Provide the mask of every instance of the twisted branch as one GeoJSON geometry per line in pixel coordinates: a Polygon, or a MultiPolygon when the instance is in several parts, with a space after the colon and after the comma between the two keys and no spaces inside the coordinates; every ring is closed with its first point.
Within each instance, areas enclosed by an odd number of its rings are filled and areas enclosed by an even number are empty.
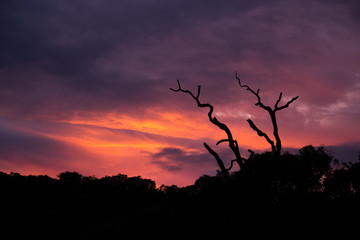
{"type": "Polygon", "coordinates": [[[273,141],[269,138],[267,134],[262,131],[255,125],[251,119],[248,119],[247,121],[252,129],[257,132],[258,136],[263,137],[265,138],[267,142],[271,145],[272,151],[276,151],[276,147],[275,146],[274,141],[273,141]]]}
{"type": "MultiPolygon", "coordinates": [[[[183,92],[189,94],[196,102],[198,106],[202,108],[205,107],[209,108],[208,117],[210,122],[212,123],[222,130],[227,134],[227,139],[223,139],[217,142],[217,145],[223,142],[228,142],[230,148],[233,152],[235,156],[237,162],[240,168],[244,167],[243,166],[243,161],[241,157],[237,142],[238,141],[234,140],[232,134],[230,130],[225,124],[220,122],[217,118],[212,116],[214,108],[211,104],[207,103],[204,104],[200,102],[199,98],[201,90],[201,86],[198,86],[197,95],[195,96],[190,90],[186,90],[181,88],[181,85],[179,80],[177,80],[178,85],[178,89],[175,89],[171,88],[169,89],[175,92],[183,92]]],[[[204,144],[205,148],[214,156],[221,170],[224,174],[226,176],[228,176],[228,172],[227,170],[224,166],[223,162],[217,153],[205,143],[204,144]]]]}
{"type": "Polygon", "coordinates": [[[276,112],[283,109],[287,108],[293,102],[298,98],[298,96],[294,97],[285,104],[282,106],[278,106],[281,100],[282,96],[282,92],[280,92],[279,96],[274,106],[274,109],[268,106],[264,105],[261,101],[261,99],[259,93],[260,90],[258,88],[256,92],[247,85],[242,85],[241,82],[240,78],[238,77],[237,72],[235,72],[235,76],[238,81],[240,87],[245,88],[249,91],[254,95],[255,95],[257,99],[257,103],[255,103],[255,105],[260,107],[267,111],[269,114],[272,122],[273,128],[273,134],[276,142],[276,146],[274,143],[268,136],[267,134],[262,131],[249,119],[247,121],[252,129],[257,132],[257,133],[260,137],[264,137],[266,140],[270,145],[272,149],[272,152],[278,155],[280,154],[281,148],[282,146],[280,137],[278,132],[278,128],[276,118],[276,112]]]}

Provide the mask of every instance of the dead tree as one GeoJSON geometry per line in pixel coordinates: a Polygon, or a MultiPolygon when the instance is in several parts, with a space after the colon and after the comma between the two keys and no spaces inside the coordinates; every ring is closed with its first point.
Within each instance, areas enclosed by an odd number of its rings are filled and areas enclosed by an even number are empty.
{"type": "Polygon", "coordinates": [[[257,103],[255,103],[255,106],[258,106],[268,112],[270,116],[273,128],[273,135],[275,139],[275,143],[270,138],[267,134],[262,131],[255,125],[251,119],[248,119],[247,121],[252,129],[257,132],[257,133],[260,137],[264,137],[269,144],[270,144],[272,151],[272,153],[278,156],[280,154],[282,146],[281,140],[278,131],[278,129],[276,117],[276,112],[283,109],[287,108],[293,102],[298,98],[298,96],[294,97],[285,104],[281,106],[279,106],[282,96],[282,92],[280,92],[280,94],[273,108],[269,106],[264,105],[261,101],[261,99],[259,93],[260,89],[256,89],[258,90],[256,92],[247,85],[242,85],[236,71],[235,76],[238,81],[240,87],[245,88],[257,97],[257,103]]]}
{"type": "MultiPolygon", "coordinates": [[[[217,153],[206,143],[204,143],[205,148],[208,150],[211,155],[213,155],[217,162],[223,175],[227,178],[230,176],[228,172],[233,166],[234,161],[239,165],[240,169],[244,166],[245,159],[241,156],[238,145],[237,140],[234,139],[230,130],[224,123],[220,122],[217,118],[213,116],[213,112],[214,108],[211,104],[207,103],[201,103],[199,99],[200,94],[201,86],[198,86],[196,97],[191,91],[182,89],[179,80],[177,80],[178,85],[178,89],[169,88],[175,92],[182,92],[188,94],[196,101],[197,105],[201,108],[209,108],[208,117],[210,122],[215,125],[226,133],[227,137],[226,139],[222,139],[215,144],[217,145],[224,142],[228,142],[230,148],[235,155],[235,159],[231,161],[231,164],[229,168],[225,168],[223,161],[217,153]]],[[[252,157],[253,152],[249,150],[252,157]]]]}

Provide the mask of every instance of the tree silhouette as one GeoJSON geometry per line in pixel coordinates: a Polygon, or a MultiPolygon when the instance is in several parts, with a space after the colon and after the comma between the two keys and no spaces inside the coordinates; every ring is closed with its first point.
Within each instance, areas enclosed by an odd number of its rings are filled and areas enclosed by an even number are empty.
{"type": "Polygon", "coordinates": [[[264,105],[261,100],[259,93],[260,89],[256,89],[258,90],[256,92],[247,85],[242,85],[236,71],[235,76],[239,83],[240,87],[245,88],[257,97],[258,102],[254,104],[265,110],[269,113],[273,127],[273,135],[275,139],[275,143],[270,138],[267,134],[262,131],[255,125],[251,119],[248,119],[247,121],[252,129],[257,132],[257,133],[260,137],[264,137],[266,140],[270,145],[273,153],[278,156],[280,154],[282,146],[281,140],[278,131],[278,129],[276,117],[276,112],[283,109],[287,108],[293,102],[298,98],[298,96],[294,97],[285,104],[279,107],[279,104],[282,98],[282,92],[280,92],[280,94],[273,108],[269,106],[264,105]]]}
{"type": "MultiPolygon", "coordinates": [[[[204,142],[204,146],[209,152],[216,160],[219,167],[223,175],[227,178],[229,177],[229,171],[233,166],[234,161],[239,165],[240,169],[244,169],[246,159],[241,156],[237,140],[234,139],[232,134],[230,130],[227,125],[221,122],[215,117],[213,116],[214,106],[208,103],[201,103],[199,99],[201,90],[201,86],[198,86],[197,92],[196,96],[192,91],[188,90],[182,88],[179,80],[177,80],[178,85],[177,89],[169,88],[175,92],[182,92],[190,95],[197,103],[198,107],[203,108],[209,108],[208,117],[210,122],[215,125],[226,133],[227,137],[228,138],[219,140],[216,144],[217,145],[224,142],[228,142],[228,145],[235,157],[231,162],[230,168],[226,168],[223,161],[217,152],[212,149],[208,144],[204,142]]],[[[276,112],[286,108],[299,97],[297,96],[293,98],[285,104],[281,106],[278,106],[282,98],[282,93],[280,93],[279,97],[275,104],[274,108],[264,105],[261,100],[259,93],[259,88],[256,92],[247,85],[242,85],[236,71],[235,76],[240,86],[245,88],[256,96],[258,101],[255,105],[261,107],[269,113],[273,127],[273,134],[275,138],[275,143],[270,138],[267,134],[262,131],[255,125],[251,119],[248,119],[247,121],[252,129],[255,130],[260,137],[264,137],[271,146],[272,152],[275,156],[279,156],[281,151],[282,145],[280,137],[278,131],[276,116],[276,112]]],[[[253,151],[249,149],[250,155],[248,159],[252,159],[254,155],[253,151]]]]}
{"type": "Polygon", "coordinates": [[[177,80],[178,85],[178,89],[169,88],[175,92],[183,92],[189,94],[196,102],[199,108],[209,108],[208,117],[210,122],[215,125],[226,133],[227,137],[226,139],[222,139],[215,144],[217,145],[223,142],[228,142],[230,148],[235,155],[235,159],[231,161],[231,165],[228,169],[225,166],[222,159],[220,157],[208,144],[204,142],[204,145],[211,155],[213,155],[217,162],[223,175],[227,178],[229,177],[228,171],[232,168],[233,162],[237,162],[241,169],[244,165],[244,161],[245,159],[241,156],[237,140],[234,139],[232,134],[230,130],[227,125],[221,122],[215,117],[213,115],[214,108],[211,104],[207,103],[201,103],[199,99],[200,96],[201,86],[198,86],[196,97],[190,90],[181,89],[181,85],[179,80],[177,80]]]}
{"type": "Polygon", "coordinates": [[[332,198],[350,198],[351,196],[355,196],[360,197],[360,153],[357,162],[343,162],[342,167],[334,169],[327,176],[324,183],[325,192],[332,198]]]}
{"type": "Polygon", "coordinates": [[[61,182],[68,184],[79,184],[81,181],[83,176],[80,173],[76,172],[71,172],[67,171],[59,174],[58,176],[61,182]]]}

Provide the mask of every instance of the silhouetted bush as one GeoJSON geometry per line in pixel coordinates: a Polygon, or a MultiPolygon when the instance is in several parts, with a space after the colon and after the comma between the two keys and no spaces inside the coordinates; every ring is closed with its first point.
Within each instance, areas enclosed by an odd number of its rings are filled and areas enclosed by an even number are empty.
{"type": "Polygon", "coordinates": [[[356,197],[359,198],[360,192],[360,154],[359,157],[359,161],[354,163],[355,162],[350,162],[342,163],[342,167],[338,167],[337,169],[333,169],[328,175],[324,182],[324,191],[330,198],[335,199],[347,198],[347,199],[356,197]]]}
{"type": "Polygon", "coordinates": [[[61,183],[76,185],[76,184],[80,184],[83,176],[80,173],[76,172],[70,172],[66,171],[59,174],[58,177],[61,183]]]}

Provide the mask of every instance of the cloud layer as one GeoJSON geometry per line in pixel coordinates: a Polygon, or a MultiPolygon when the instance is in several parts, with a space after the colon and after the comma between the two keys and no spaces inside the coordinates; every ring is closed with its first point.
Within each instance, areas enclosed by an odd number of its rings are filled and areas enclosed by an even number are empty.
{"type": "MultiPolygon", "coordinates": [[[[206,110],[200,110],[189,96],[169,91],[168,87],[176,87],[176,79],[180,79],[184,88],[196,91],[197,85],[202,85],[201,101],[214,103],[216,116],[229,125],[243,148],[264,149],[268,147],[266,141],[258,138],[245,121],[249,117],[261,128],[271,133],[269,118],[265,112],[254,106],[256,99],[243,89],[239,88],[233,74],[238,72],[244,82],[255,89],[259,88],[263,103],[273,105],[281,91],[285,100],[298,95],[299,99],[278,115],[281,136],[286,147],[299,147],[309,144],[339,146],[349,142],[355,152],[359,148],[360,63],[360,4],[356,1],[311,1],[225,1],[213,0],[204,3],[200,1],[128,0],[123,1],[107,0],[70,1],[52,2],[47,1],[3,0],[0,5],[0,125],[0,139],[3,144],[0,169],[13,171],[53,173],[70,167],[94,175],[123,173],[150,177],[161,183],[182,185],[191,183],[201,174],[213,172],[216,167],[212,158],[203,150],[202,142],[213,144],[224,135],[206,120],[206,110]]],[[[218,149],[227,157],[225,149],[218,149]]]]}

